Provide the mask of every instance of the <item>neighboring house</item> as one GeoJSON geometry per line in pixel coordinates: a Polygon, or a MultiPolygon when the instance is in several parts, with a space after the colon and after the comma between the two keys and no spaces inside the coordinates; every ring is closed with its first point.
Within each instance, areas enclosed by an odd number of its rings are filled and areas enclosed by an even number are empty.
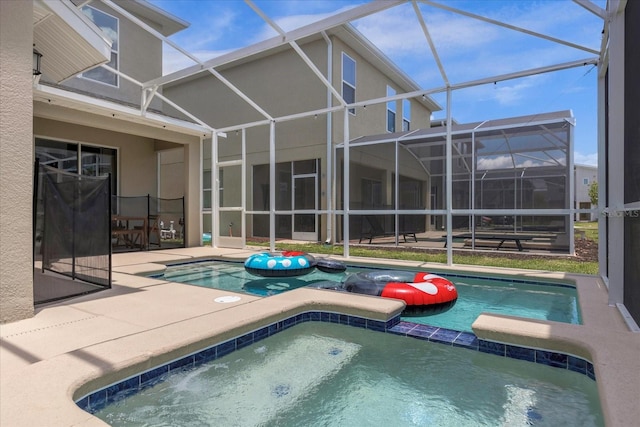
{"type": "MultiPolygon", "coordinates": [[[[597,207],[591,203],[591,197],[589,193],[591,187],[593,183],[597,183],[597,167],[588,165],[574,165],[575,176],[574,180],[575,186],[574,196],[575,200],[574,207],[577,209],[591,209],[597,207]]],[[[597,213],[592,213],[583,212],[576,214],[575,219],[579,221],[595,221],[597,218],[597,213]]]]}
{"type": "MultiPolygon", "coordinates": [[[[216,71],[250,98],[257,106],[251,105],[239,97],[217,77],[206,71],[171,83],[163,87],[165,95],[216,129],[254,122],[274,119],[277,171],[275,208],[284,211],[296,209],[326,210],[328,197],[332,192],[325,177],[333,175],[338,162],[333,167],[328,157],[336,145],[345,141],[343,110],[302,120],[277,120],[277,118],[339,105],[335,98],[305,60],[289,45],[260,52],[217,67],[216,71]]],[[[326,31],[326,37],[319,33],[297,41],[304,54],[347,103],[390,96],[419,90],[419,86],[414,82],[363,36],[350,25],[342,25],[326,31]]],[[[222,166],[218,181],[224,187],[219,189],[220,233],[226,244],[234,244],[226,237],[234,237],[241,246],[241,209],[256,212],[248,217],[246,227],[248,237],[268,237],[270,233],[268,210],[270,205],[269,170],[269,124],[247,128],[246,134],[246,155],[242,157],[241,149],[243,134],[236,129],[220,140],[218,160],[222,166]],[[242,204],[240,187],[231,187],[232,183],[241,184],[239,160],[245,161],[248,198],[246,207],[242,204]]],[[[348,132],[350,138],[382,133],[392,133],[429,127],[431,114],[441,108],[429,97],[422,97],[386,102],[350,109],[348,132]]],[[[377,196],[374,188],[390,189],[394,164],[391,160],[394,154],[385,148],[351,160],[351,205],[370,209],[392,205],[391,190],[377,196]]],[[[278,238],[317,241],[334,240],[330,230],[339,228],[340,224],[327,224],[332,219],[323,214],[278,214],[275,232],[278,238]]],[[[414,187],[421,194],[407,196],[411,201],[400,200],[401,204],[415,203],[416,199],[422,200],[414,208],[424,207],[428,196],[428,175],[414,156],[404,150],[399,160],[402,166],[401,179],[415,182],[414,187]]],[[[204,175],[204,231],[212,231],[211,207],[215,200],[211,193],[211,145],[206,143],[204,175]]],[[[356,220],[352,227],[360,228],[360,223],[356,220]]],[[[341,209],[339,200],[333,209],[341,209]]]]}

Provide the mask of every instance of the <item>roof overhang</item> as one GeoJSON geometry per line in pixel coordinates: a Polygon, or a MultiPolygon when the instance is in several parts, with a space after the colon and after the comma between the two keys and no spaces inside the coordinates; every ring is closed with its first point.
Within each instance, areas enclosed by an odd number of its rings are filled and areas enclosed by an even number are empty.
{"type": "Polygon", "coordinates": [[[57,84],[82,72],[108,62],[111,55],[111,41],[80,11],[68,0],[33,0],[33,34],[34,46],[42,55],[42,72],[57,84]]]}
{"type": "Polygon", "coordinates": [[[184,144],[197,141],[202,137],[211,137],[211,130],[197,124],[151,112],[146,112],[143,116],[139,109],[111,101],[100,99],[54,87],[38,84],[34,89],[33,97],[34,101],[34,116],[46,118],[120,132],[126,132],[140,136],[184,144]]]}
{"type": "Polygon", "coordinates": [[[138,0],[134,1],[128,0],[111,0],[116,4],[129,11],[134,15],[145,18],[159,25],[155,28],[162,34],[167,37],[176,33],[189,27],[189,23],[173,15],[145,0],[138,0]]]}

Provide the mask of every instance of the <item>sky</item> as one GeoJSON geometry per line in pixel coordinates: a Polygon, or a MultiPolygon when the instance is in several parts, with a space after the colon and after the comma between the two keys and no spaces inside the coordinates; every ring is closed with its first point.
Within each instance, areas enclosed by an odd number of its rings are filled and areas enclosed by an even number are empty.
{"type": "MultiPolygon", "coordinates": [[[[459,124],[571,109],[576,120],[574,158],[576,164],[597,165],[597,68],[592,65],[453,91],[451,104],[452,116],[459,124]]],[[[447,79],[452,85],[530,69],[595,57],[593,53],[490,24],[465,16],[418,2],[447,79]]],[[[207,60],[228,52],[262,41],[278,34],[242,0],[149,0],[155,5],[191,24],[188,28],[170,37],[172,41],[201,60],[207,60]]],[[[591,49],[599,51],[603,20],[570,0],[438,0],[437,3],[476,14],[591,49]]],[[[356,28],[423,89],[441,88],[445,83],[410,2],[352,22],[356,28]]],[[[286,32],[367,2],[363,0],[255,0],[254,4],[286,32]]],[[[165,74],[191,65],[192,61],[167,45],[164,52],[164,68],[165,74]]],[[[434,114],[434,119],[444,119],[446,115],[446,98],[444,94],[434,94],[433,99],[444,109],[434,114]]],[[[605,0],[592,0],[598,7],[605,8],[605,0]]]]}

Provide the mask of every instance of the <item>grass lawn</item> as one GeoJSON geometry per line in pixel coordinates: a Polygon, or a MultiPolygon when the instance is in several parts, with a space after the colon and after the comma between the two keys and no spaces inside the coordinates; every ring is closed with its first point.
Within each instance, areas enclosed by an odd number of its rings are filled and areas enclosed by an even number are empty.
{"type": "MultiPolygon", "coordinates": [[[[483,254],[454,254],[454,264],[474,265],[564,272],[586,274],[598,274],[598,263],[594,261],[587,261],[566,257],[522,256],[515,256],[511,257],[507,254],[503,254],[491,256],[483,254]]],[[[350,247],[350,255],[363,257],[406,260],[446,264],[446,253],[432,253],[420,251],[373,248],[350,247]]],[[[277,243],[276,250],[291,250],[330,255],[342,255],[342,246],[325,245],[316,243],[287,244],[277,243]]],[[[249,243],[258,246],[268,246],[268,243],[249,243]]]]}
{"type": "Polygon", "coordinates": [[[593,241],[598,242],[598,222],[577,222],[573,224],[577,234],[581,231],[585,233],[586,238],[593,241]]]}

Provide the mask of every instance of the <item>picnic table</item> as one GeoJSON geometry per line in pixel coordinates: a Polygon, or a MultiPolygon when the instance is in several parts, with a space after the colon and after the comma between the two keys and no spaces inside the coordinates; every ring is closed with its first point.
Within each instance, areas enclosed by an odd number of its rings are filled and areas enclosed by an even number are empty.
{"type": "MultiPolygon", "coordinates": [[[[539,236],[534,235],[511,233],[475,233],[475,238],[477,240],[482,240],[499,241],[496,251],[500,249],[505,241],[514,241],[519,251],[523,251],[522,241],[529,241],[539,236]]],[[[472,239],[474,235],[473,233],[458,233],[452,235],[452,238],[465,239],[472,239]]],[[[441,236],[446,239],[447,235],[441,236]]],[[[445,239],[445,248],[447,244],[445,239]]]]}

